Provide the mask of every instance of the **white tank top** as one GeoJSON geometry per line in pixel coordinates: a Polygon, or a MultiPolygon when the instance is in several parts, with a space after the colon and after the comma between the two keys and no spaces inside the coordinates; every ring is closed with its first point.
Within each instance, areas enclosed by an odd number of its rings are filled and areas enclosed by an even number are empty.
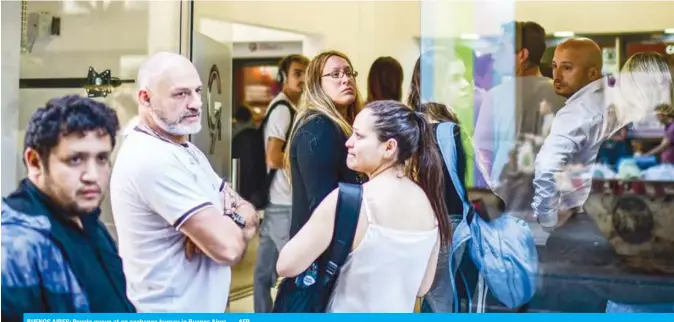
{"type": "Polygon", "coordinates": [[[376,312],[387,313],[392,312],[413,313],[416,298],[426,272],[433,249],[439,237],[437,228],[429,231],[406,231],[389,228],[373,224],[367,202],[363,198],[363,204],[369,225],[361,242],[356,249],[351,252],[342,268],[326,312],[376,312]]]}

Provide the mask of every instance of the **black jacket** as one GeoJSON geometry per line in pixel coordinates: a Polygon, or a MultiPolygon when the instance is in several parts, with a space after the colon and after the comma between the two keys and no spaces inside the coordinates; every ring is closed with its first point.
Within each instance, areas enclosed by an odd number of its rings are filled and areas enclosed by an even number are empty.
{"type": "Polygon", "coordinates": [[[347,150],[345,146],[347,138],[340,128],[326,116],[321,114],[312,117],[298,128],[290,146],[290,159],[292,190],[292,217],[290,235],[291,239],[307,221],[313,212],[324,198],[333,190],[338,187],[338,182],[357,183],[357,173],[349,169],[346,165],[347,150]]]}

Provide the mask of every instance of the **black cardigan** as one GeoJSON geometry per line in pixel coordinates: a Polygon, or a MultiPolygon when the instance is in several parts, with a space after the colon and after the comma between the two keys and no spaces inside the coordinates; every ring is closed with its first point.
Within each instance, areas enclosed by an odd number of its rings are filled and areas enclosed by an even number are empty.
{"type": "Polygon", "coordinates": [[[325,115],[320,114],[311,117],[297,129],[289,149],[292,187],[292,216],[290,232],[291,239],[307,221],[313,212],[324,198],[333,190],[338,187],[338,182],[357,183],[357,173],[349,169],[346,165],[347,150],[345,146],[347,137],[336,124],[325,115]]]}

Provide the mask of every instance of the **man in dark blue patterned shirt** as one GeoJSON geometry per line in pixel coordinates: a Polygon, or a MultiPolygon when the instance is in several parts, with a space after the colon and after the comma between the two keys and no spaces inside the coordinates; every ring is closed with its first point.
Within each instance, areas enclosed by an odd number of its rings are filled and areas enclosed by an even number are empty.
{"type": "Polygon", "coordinates": [[[103,103],[78,96],[68,96],[51,100],[32,115],[26,130],[23,157],[28,173],[14,192],[2,200],[1,226],[2,230],[2,299],[2,321],[23,321],[23,313],[61,312],[135,312],[133,305],[127,300],[124,274],[114,241],[99,219],[101,202],[108,185],[111,169],[110,158],[119,126],[116,113],[103,103]]]}

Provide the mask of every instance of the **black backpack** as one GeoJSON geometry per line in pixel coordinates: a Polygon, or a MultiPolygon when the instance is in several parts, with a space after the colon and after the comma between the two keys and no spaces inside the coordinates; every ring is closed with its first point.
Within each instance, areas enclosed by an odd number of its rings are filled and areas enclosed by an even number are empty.
{"type": "Polygon", "coordinates": [[[307,270],[295,277],[283,279],[278,290],[273,309],[273,313],[320,313],[325,312],[341,269],[351,250],[358,222],[362,200],[362,186],[358,184],[339,183],[339,192],[336,210],[335,222],[332,239],[328,250],[316,260],[311,265],[307,270]]]}
{"type": "Polygon", "coordinates": [[[285,105],[287,106],[291,116],[290,124],[285,136],[286,140],[283,149],[285,150],[294,119],[295,111],[287,100],[278,100],[270,106],[261,124],[257,129],[253,129],[246,135],[250,135],[248,145],[244,148],[251,151],[243,152],[248,155],[248,160],[241,160],[241,185],[239,188],[239,192],[242,197],[250,202],[259,210],[266,208],[269,203],[269,190],[278,169],[272,169],[267,173],[266,155],[264,133],[269,117],[275,108],[280,105],[285,105]]]}

